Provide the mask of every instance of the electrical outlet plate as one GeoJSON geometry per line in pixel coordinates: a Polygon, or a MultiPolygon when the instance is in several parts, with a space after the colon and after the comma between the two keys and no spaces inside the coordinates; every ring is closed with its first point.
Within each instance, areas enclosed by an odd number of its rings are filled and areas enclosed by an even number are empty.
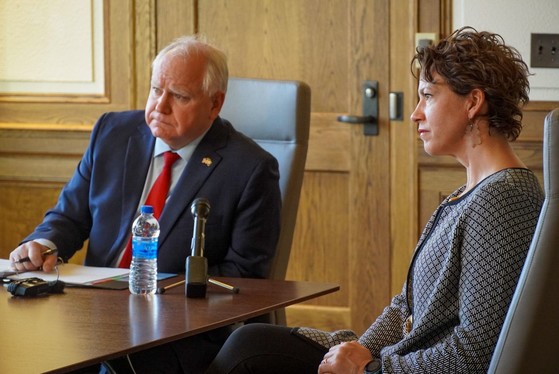
{"type": "Polygon", "coordinates": [[[559,34],[539,34],[531,33],[531,40],[530,67],[553,68],[559,68],[559,34]]]}

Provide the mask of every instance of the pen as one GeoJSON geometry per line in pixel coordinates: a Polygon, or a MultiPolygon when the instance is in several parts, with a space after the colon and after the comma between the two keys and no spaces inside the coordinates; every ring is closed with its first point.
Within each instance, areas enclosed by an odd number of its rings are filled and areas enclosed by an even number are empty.
{"type": "MultiPolygon", "coordinates": [[[[41,253],[42,256],[47,256],[52,255],[57,253],[57,249],[49,249],[41,253]]],[[[20,259],[14,262],[14,263],[19,264],[27,262],[31,261],[29,260],[31,259],[27,256],[25,257],[20,259]]]]}

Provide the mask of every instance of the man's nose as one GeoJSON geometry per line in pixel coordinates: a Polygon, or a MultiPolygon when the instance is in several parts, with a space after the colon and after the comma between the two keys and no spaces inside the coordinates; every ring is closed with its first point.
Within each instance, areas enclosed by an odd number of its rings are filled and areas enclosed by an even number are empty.
{"type": "Polygon", "coordinates": [[[167,92],[163,92],[163,94],[157,99],[156,106],[156,110],[159,112],[164,113],[168,113],[170,110],[170,101],[171,97],[170,96],[167,92]]]}

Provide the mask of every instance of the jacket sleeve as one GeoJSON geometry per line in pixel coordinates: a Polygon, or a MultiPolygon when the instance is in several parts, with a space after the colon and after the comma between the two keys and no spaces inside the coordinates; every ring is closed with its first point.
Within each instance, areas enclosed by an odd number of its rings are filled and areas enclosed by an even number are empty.
{"type": "Polygon", "coordinates": [[[43,222],[37,226],[33,233],[24,239],[21,243],[37,239],[48,239],[57,246],[60,256],[66,260],[82,247],[90,232],[92,223],[91,213],[89,207],[89,198],[91,174],[93,165],[93,156],[96,139],[103,126],[103,115],[94,128],[91,136],[89,145],[69,182],[64,186],[54,207],[46,212],[43,222]]]}
{"type": "Polygon", "coordinates": [[[383,312],[358,340],[358,342],[369,349],[374,357],[380,357],[380,352],[382,348],[394,344],[403,338],[403,330],[404,324],[409,314],[405,295],[406,286],[404,285],[402,292],[394,297],[389,305],[383,311],[383,312]]]}

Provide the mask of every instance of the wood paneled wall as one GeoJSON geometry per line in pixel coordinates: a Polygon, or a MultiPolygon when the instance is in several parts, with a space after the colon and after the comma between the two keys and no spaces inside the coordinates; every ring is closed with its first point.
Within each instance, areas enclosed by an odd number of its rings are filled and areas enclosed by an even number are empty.
{"type": "MultiPolygon", "coordinates": [[[[3,213],[0,223],[0,258],[7,258],[12,249],[40,223],[45,212],[55,204],[61,188],[68,181],[87,146],[89,138],[89,131],[87,127],[79,126],[62,130],[56,125],[49,126],[45,124],[38,129],[33,126],[10,126],[9,130],[0,126],[0,206],[3,213]]],[[[72,260],[76,262],[82,262],[83,253],[72,260]]]]}

